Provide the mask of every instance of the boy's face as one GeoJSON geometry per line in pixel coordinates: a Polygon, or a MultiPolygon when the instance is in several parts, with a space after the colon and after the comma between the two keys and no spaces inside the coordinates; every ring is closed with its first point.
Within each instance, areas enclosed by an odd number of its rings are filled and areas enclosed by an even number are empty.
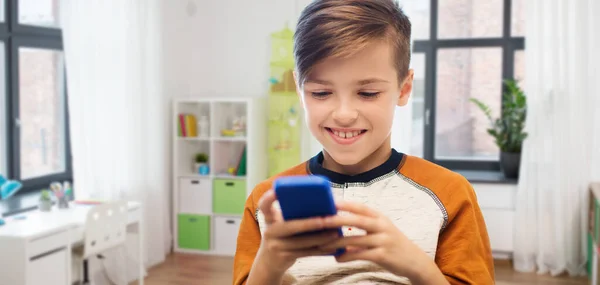
{"type": "Polygon", "coordinates": [[[378,149],[390,148],[390,136],[395,107],[406,105],[412,89],[413,73],[411,69],[403,82],[399,82],[392,54],[391,45],[386,42],[374,42],[358,53],[349,58],[338,59],[334,58],[325,60],[314,66],[312,71],[305,81],[303,88],[298,90],[305,111],[307,124],[311,132],[323,146],[325,151],[340,165],[352,166],[367,159],[378,149]]]}

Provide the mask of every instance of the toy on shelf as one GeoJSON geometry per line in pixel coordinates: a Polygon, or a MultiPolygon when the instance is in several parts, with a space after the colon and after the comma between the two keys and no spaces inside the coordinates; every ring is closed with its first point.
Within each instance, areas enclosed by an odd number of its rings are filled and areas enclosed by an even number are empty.
{"type": "Polygon", "coordinates": [[[208,155],[204,153],[197,153],[195,157],[194,172],[196,172],[201,175],[208,175],[210,171],[209,172],[208,159],[208,155]]]}
{"type": "Polygon", "coordinates": [[[234,167],[229,167],[228,170],[228,174],[231,175],[235,175],[236,171],[236,168],[234,167]]]}
{"type": "Polygon", "coordinates": [[[246,147],[244,147],[235,165],[230,165],[225,172],[219,174],[224,175],[236,176],[241,177],[246,176],[247,171],[246,168],[246,161],[247,157],[246,152],[246,147]]]}
{"type": "Polygon", "coordinates": [[[245,115],[240,117],[235,117],[232,122],[232,128],[230,129],[222,129],[221,131],[221,135],[224,136],[230,137],[239,136],[245,136],[246,134],[246,119],[245,115]]]}
{"type": "Polygon", "coordinates": [[[244,116],[240,116],[242,117],[235,118],[233,121],[233,129],[235,133],[235,135],[240,136],[245,136],[246,130],[246,117],[244,116]]]}
{"type": "Polygon", "coordinates": [[[201,116],[200,121],[199,119],[198,124],[199,136],[202,137],[209,137],[209,121],[207,116],[201,116]]]}

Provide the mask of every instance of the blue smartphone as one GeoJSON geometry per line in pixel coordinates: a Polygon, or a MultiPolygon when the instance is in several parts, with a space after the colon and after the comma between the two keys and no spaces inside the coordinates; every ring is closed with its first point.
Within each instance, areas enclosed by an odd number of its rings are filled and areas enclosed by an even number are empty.
{"type": "MultiPolygon", "coordinates": [[[[312,175],[306,176],[289,176],[277,178],[273,184],[273,188],[280,206],[284,220],[303,219],[307,218],[331,216],[337,214],[337,209],[335,205],[329,181],[324,177],[312,175]]],[[[339,255],[344,253],[346,249],[340,248],[333,255],[339,255]]],[[[303,235],[312,234],[322,232],[322,231],[314,231],[300,234],[303,235]]],[[[337,229],[339,237],[343,236],[342,228],[337,229]]]]}

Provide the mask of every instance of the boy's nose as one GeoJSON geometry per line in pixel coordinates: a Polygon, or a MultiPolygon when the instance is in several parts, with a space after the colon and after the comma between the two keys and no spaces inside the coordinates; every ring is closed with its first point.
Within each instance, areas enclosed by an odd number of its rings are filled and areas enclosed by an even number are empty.
{"type": "Polygon", "coordinates": [[[358,116],[358,110],[350,104],[344,103],[343,103],[333,112],[333,116],[332,116],[335,122],[341,126],[349,126],[351,125],[357,120],[358,116]]]}

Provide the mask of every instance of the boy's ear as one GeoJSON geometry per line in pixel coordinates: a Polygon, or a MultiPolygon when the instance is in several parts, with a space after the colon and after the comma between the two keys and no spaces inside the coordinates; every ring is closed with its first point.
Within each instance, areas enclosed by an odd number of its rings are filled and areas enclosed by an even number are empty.
{"type": "Polygon", "coordinates": [[[414,71],[413,69],[409,69],[408,74],[405,78],[401,86],[400,95],[398,99],[397,106],[405,106],[408,102],[410,95],[412,92],[414,75],[414,71]]]}

